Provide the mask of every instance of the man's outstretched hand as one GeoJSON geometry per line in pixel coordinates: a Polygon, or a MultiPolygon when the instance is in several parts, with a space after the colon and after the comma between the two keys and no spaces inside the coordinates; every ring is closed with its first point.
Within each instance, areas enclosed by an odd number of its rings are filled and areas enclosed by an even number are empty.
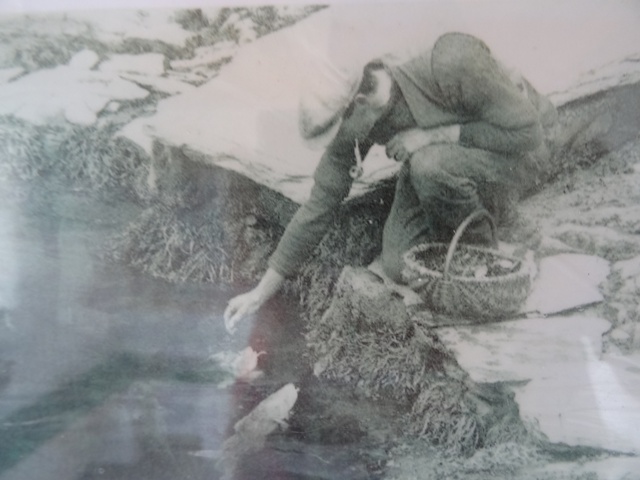
{"type": "Polygon", "coordinates": [[[257,312],[263,304],[279,290],[284,281],[284,277],[272,269],[268,269],[258,285],[252,290],[246,293],[236,296],[229,301],[224,313],[224,320],[227,331],[232,334],[235,333],[236,327],[239,322],[248,316],[257,312]]]}
{"type": "Polygon", "coordinates": [[[246,293],[236,296],[230,300],[224,313],[224,320],[227,331],[232,334],[235,333],[236,325],[243,319],[259,310],[263,302],[257,288],[246,293]]]}

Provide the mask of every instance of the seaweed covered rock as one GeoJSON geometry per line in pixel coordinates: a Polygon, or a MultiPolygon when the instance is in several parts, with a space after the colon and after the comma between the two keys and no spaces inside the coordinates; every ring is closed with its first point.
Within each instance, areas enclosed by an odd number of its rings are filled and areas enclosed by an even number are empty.
{"type": "Polygon", "coordinates": [[[527,437],[526,430],[520,421],[517,408],[512,395],[497,385],[482,385],[474,383],[459,365],[451,351],[442,343],[433,329],[429,329],[420,318],[411,314],[400,295],[386,286],[384,281],[365,268],[345,267],[337,283],[331,304],[320,320],[310,325],[307,340],[311,355],[316,362],[314,372],[327,380],[345,385],[366,396],[379,400],[396,402],[404,416],[405,430],[410,436],[424,437],[448,450],[468,453],[484,445],[509,440],[521,440],[527,437]]]}

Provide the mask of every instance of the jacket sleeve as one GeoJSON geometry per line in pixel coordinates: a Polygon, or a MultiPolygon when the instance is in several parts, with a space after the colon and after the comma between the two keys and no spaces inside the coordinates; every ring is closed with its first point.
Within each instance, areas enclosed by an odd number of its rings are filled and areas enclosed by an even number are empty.
{"type": "MultiPolygon", "coordinates": [[[[333,222],[337,210],[342,202],[349,194],[353,181],[349,174],[349,170],[355,163],[355,156],[353,146],[350,142],[338,142],[331,144],[324,153],[314,174],[314,184],[307,202],[300,207],[288,225],[275,251],[270,258],[269,266],[285,277],[292,277],[310,256],[333,222]]],[[[372,144],[368,142],[362,142],[360,149],[364,158],[372,144]]]]}
{"type": "Polygon", "coordinates": [[[501,65],[493,58],[489,49],[483,42],[469,35],[453,33],[444,35],[435,43],[431,60],[433,72],[439,89],[450,109],[465,119],[461,127],[460,140],[461,145],[507,154],[522,153],[537,148],[542,141],[542,131],[537,110],[526,94],[520,89],[501,65]]]}

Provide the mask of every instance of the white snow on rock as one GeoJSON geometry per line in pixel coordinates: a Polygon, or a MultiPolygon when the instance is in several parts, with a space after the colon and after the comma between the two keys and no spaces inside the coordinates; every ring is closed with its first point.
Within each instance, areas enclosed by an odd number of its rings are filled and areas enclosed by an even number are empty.
{"type": "Polygon", "coordinates": [[[633,257],[635,258],[617,262],[613,266],[613,270],[621,275],[622,279],[627,279],[640,276],[640,256],[633,257]]]}
{"type": "Polygon", "coordinates": [[[164,64],[165,56],[161,54],[152,53],[147,54],[133,55],[129,54],[113,55],[110,59],[103,62],[99,65],[99,70],[103,72],[108,72],[120,74],[125,73],[141,74],[150,76],[154,75],[159,76],[165,72],[164,64]]]}
{"type": "Polygon", "coordinates": [[[480,383],[503,382],[514,382],[553,377],[566,365],[584,365],[589,359],[586,355],[582,342],[586,338],[596,351],[600,351],[602,343],[601,336],[611,327],[609,322],[597,317],[574,315],[576,316],[523,319],[477,326],[449,327],[438,329],[438,336],[454,353],[459,363],[470,375],[473,380],[480,383]]]}
{"type": "MultiPolygon", "coordinates": [[[[479,2],[443,2],[436,4],[407,4],[400,8],[392,4],[371,4],[364,10],[359,5],[333,5],[292,26],[261,38],[241,48],[230,64],[226,65],[216,77],[196,90],[161,102],[156,116],[138,120],[150,126],[151,134],[170,145],[185,146],[208,156],[210,162],[242,174],[281,193],[299,203],[305,201],[312,185],[312,175],[322,152],[309,149],[300,139],[297,119],[300,96],[308,80],[327,67],[347,72],[360,69],[368,61],[389,52],[397,52],[401,58],[414,51],[430,47],[440,34],[450,31],[462,31],[480,36],[507,66],[517,69],[543,93],[566,92],[573,85],[581,85],[580,96],[600,88],[595,74],[591,75],[588,88],[578,81],[582,75],[602,65],[637,54],[640,37],[635,11],[629,3],[617,2],[569,0],[565,2],[530,3],[501,1],[489,8],[479,2]],[[506,21],[495,24],[495,14],[498,9],[506,21]],[[176,121],[183,127],[176,130],[176,121]]],[[[351,195],[357,195],[368,189],[375,181],[389,176],[398,167],[387,159],[381,149],[374,149],[365,161],[365,176],[356,183],[351,195]]],[[[623,75],[627,78],[640,64],[627,62],[623,75]]],[[[609,87],[615,79],[608,69],[605,79],[609,87]]]]}
{"type": "Polygon", "coordinates": [[[640,81],[640,54],[635,54],[628,57],[606,65],[603,67],[590,71],[579,78],[577,84],[573,85],[569,89],[559,92],[554,92],[548,96],[554,104],[559,105],[565,104],[577,99],[602,92],[610,88],[632,84],[640,81]]]}
{"type": "Polygon", "coordinates": [[[68,18],[77,21],[90,23],[92,32],[97,39],[106,43],[117,43],[127,40],[156,40],[179,47],[183,47],[188,39],[195,33],[187,31],[174,21],[174,11],[166,9],[129,10],[102,9],[98,11],[88,11],[77,10],[71,11],[66,14],[68,18]]]}
{"type": "Polygon", "coordinates": [[[606,356],[600,359],[599,350],[587,337],[582,337],[585,362],[556,365],[554,375],[535,379],[524,386],[516,388],[516,397],[522,418],[534,421],[542,432],[553,442],[560,442],[576,446],[588,446],[616,451],[640,454],[640,356],[618,357],[606,356]]]}
{"type": "Polygon", "coordinates": [[[113,74],[88,69],[95,58],[91,52],[83,51],[72,58],[68,65],[64,65],[51,69],[41,70],[22,77],[17,80],[0,86],[0,115],[12,115],[38,125],[43,124],[55,117],[64,116],[69,122],[82,125],[91,125],[96,121],[98,113],[113,100],[132,100],[146,97],[150,92],[113,74]]]}
{"type": "Polygon", "coordinates": [[[86,49],[79,52],[72,57],[68,63],[68,67],[81,70],[89,70],[96,66],[99,60],[99,56],[94,52],[86,49]]]}
{"type": "Polygon", "coordinates": [[[480,383],[511,382],[522,418],[547,436],[549,441],[640,454],[640,356],[602,356],[602,335],[611,327],[609,322],[597,317],[581,315],[516,320],[479,326],[451,327],[438,329],[438,335],[447,347],[453,351],[459,363],[470,375],[473,380],[480,383]]]}
{"type": "Polygon", "coordinates": [[[610,271],[609,262],[599,257],[577,254],[562,254],[541,259],[538,269],[538,274],[533,283],[532,290],[523,308],[523,312],[535,312],[547,315],[601,302],[604,298],[598,287],[607,277],[610,271]]]}
{"type": "MultiPolygon", "coordinates": [[[[151,156],[153,143],[153,138],[148,126],[143,122],[134,121],[128,124],[120,130],[117,134],[130,140],[137,144],[146,152],[151,156]]],[[[153,169],[153,164],[151,166],[153,169]]]]}

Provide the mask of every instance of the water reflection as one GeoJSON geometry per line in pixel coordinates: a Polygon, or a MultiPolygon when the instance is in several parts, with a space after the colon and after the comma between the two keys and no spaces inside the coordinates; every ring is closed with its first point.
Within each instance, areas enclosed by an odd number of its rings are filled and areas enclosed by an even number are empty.
{"type": "Polygon", "coordinates": [[[79,478],[215,478],[214,462],[189,455],[194,450],[218,450],[235,411],[233,391],[216,388],[222,374],[209,359],[212,353],[224,348],[242,348],[248,336],[228,337],[220,320],[227,294],[212,292],[211,286],[193,285],[176,286],[95,260],[96,248],[109,232],[107,228],[64,217],[53,202],[35,217],[5,205],[0,212],[0,274],[2,318],[0,324],[0,479],[79,478]]]}
{"type": "Polygon", "coordinates": [[[241,456],[233,479],[371,478],[355,453],[362,449],[360,428],[344,420],[343,414],[327,416],[324,409],[335,405],[335,392],[315,384],[307,363],[301,356],[305,350],[301,324],[289,299],[275,298],[257,316],[241,323],[235,336],[228,335],[221,320],[226,303],[236,292],[215,290],[211,285],[168,283],[98,259],[97,248],[135,214],[127,204],[105,205],[69,192],[50,196],[47,200],[0,202],[0,321],[0,480],[77,479],[221,479],[220,452],[238,420],[246,416],[265,398],[291,382],[301,389],[289,431],[270,436],[266,445],[241,456]],[[236,382],[224,389],[218,386],[229,377],[212,358],[218,352],[238,352],[249,346],[263,354],[258,359],[263,375],[250,383],[236,382]]]}

